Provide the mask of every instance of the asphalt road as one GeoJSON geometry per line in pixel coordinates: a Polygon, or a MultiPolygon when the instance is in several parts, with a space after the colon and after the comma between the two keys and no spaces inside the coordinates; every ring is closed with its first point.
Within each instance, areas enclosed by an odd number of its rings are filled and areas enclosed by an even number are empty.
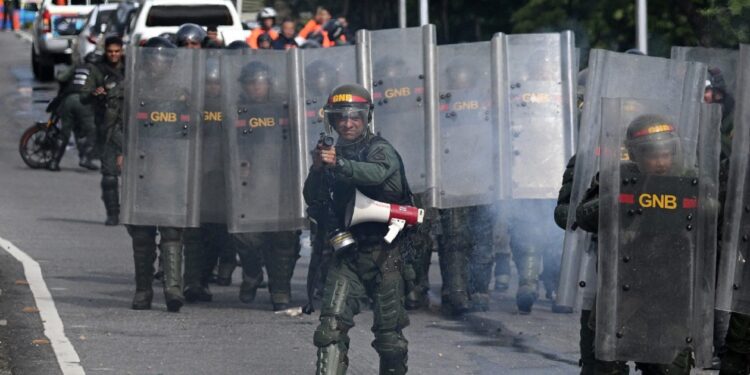
{"type": "MultiPolygon", "coordinates": [[[[79,169],[75,150],[66,153],[60,173],[28,169],[19,157],[17,143],[22,132],[36,120],[44,119],[44,101],[54,96],[55,84],[34,82],[30,69],[30,44],[11,33],[0,33],[0,216],[0,237],[8,240],[39,263],[68,337],[88,374],[296,374],[313,372],[316,358],[312,338],[318,316],[288,316],[271,313],[267,290],[261,290],[254,304],[246,305],[238,301],[239,271],[231,287],[213,287],[214,303],[188,305],[178,314],[166,313],[162,294],[157,292],[152,311],[134,311],[129,308],[134,288],[132,256],[129,238],[123,226],[105,227],[99,186],[100,174],[79,169]]],[[[541,301],[531,315],[517,315],[512,292],[494,295],[490,313],[472,314],[461,320],[447,320],[439,314],[438,298],[440,281],[436,258],[432,260],[432,309],[410,314],[411,324],[404,332],[409,341],[409,367],[412,374],[572,374],[578,372],[578,316],[551,314],[549,301],[541,301]]],[[[50,344],[46,343],[43,325],[20,263],[0,249],[0,375],[5,362],[18,375],[41,375],[62,373],[50,344]]],[[[377,374],[378,356],[370,346],[372,313],[366,311],[356,318],[357,325],[351,331],[350,374],[377,374]]],[[[304,283],[309,256],[300,258],[293,282],[293,304],[305,304],[304,283]]]]}

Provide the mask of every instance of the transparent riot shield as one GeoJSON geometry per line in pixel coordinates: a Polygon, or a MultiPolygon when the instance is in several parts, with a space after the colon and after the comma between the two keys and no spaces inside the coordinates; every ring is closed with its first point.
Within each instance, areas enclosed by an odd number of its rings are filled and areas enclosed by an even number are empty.
{"type": "Polygon", "coordinates": [[[227,156],[225,160],[225,167],[228,201],[228,227],[230,233],[294,230],[302,228],[304,221],[304,209],[300,203],[302,181],[298,173],[300,163],[305,163],[301,152],[299,129],[291,110],[296,105],[290,91],[289,76],[296,74],[287,51],[259,50],[243,54],[229,54],[222,56],[222,98],[224,119],[223,123],[227,156]]]}
{"type": "Polygon", "coordinates": [[[495,116],[499,119],[495,141],[498,145],[499,164],[496,170],[496,198],[510,203],[503,204],[512,210],[507,216],[512,237],[518,245],[532,253],[535,248],[543,249],[546,268],[542,276],[548,288],[558,281],[556,275],[562,248],[562,233],[554,224],[552,218],[563,172],[574,148],[576,118],[575,95],[577,67],[577,52],[574,47],[574,35],[570,32],[557,33],[507,35],[500,33],[495,35],[492,40],[493,97],[497,107],[495,116]],[[534,242],[524,246],[525,238],[533,238],[534,242]],[[549,283],[549,277],[556,279],[549,283]]]}
{"type": "Polygon", "coordinates": [[[560,186],[561,178],[567,162],[573,152],[576,122],[575,91],[576,86],[577,62],[572,31],[561,33],[508,35],[498,34],[492,39],[498,53],[492,62],[497,70],[495,87],[500,105],[498,109],[500,150],[500,170],[498,195],[500,199],[556,199],[560,186]]]}
{"type": "Polygon", "coordinates": [[[153,48],[133,48],[127,60],[127,88],[123,180],[122,207],[122,220],[124,224],[182,227],[197,227],[200,221],[200,152],[201,148],[200,115],[203,99],[204,72],[202,51],[183,49],[153,48]]]}
{"type": "Polygon", "coordinates": [[[491,95],[490,62],[490,42],[444,45],[437,47],[437,94],[439,100],[436,129],[430,132],[436,157],[429,159],[431,175],[430,179],[436,187],[429,196],[428,205],[442,209],[490,204],[494,199],[494,160],[495,146],[493,141],[495,129],[494,114],[491,95]]]}
{"type": "Polygon", "coordinates": [[[200,214],[202,223],[226,223],[226,196],[225,189],[223,133],[222,128],[223,112],[221,98],[221,80],[220,55],[225,50],[207,50],[205,66],[206,71],[204,89],[204,105],[201,115],[202,148],[201,157],[201,207],[200,214]]]}
{"type": "Polygon", "coordinates": [[[727,311],[732,311],[750,315],[750,268],[746,264],[750,256],[747,244],[750,237],[750,184],[749,162],[750,150],[750,106],[747,102],[750,97],[750,45],[740,45],[736,101],[737,105],[735,112],[732,145],[734,151],[730,156],[722,232],[721,253],[718,274],[716,309],[727,311]]]}
{"type": "Polygon", "coordinates": [[[352,46],[341,46],[334,48],[304,49],[295,49],[294,56],[297,62],[299,83],[297,85],[299,89],[298,112],[300,116],[299,122],[304,126],[303,134],[305,138],[303,143],[306,147],[302,153],[306,156],[305,173],[312,163],[311,152],[316,146],[320,133],[326,131],[322,112],[328,97],[332,90],[340,85],[358,82],[356,60],[356,48],[352,46]]]}
{"type": "Polygon", "coordinates": [[[698,369],[710,363],[712,355],[714,286],[716,254],[716,220],[718,212],[718,176],[720,107],[699,102],[677,104],[653,99],[604,98],[601,107],[600,169],[598,174],[599,232],[599,255],[596,309],[596,359],[670,364],[682,353],[692,352],[698,369]]]}
{"type": "Polygon", "coordinates": [[[428,138],[426,132],[434,121],[434,98],[425,94],[433,91],[435,76],[433,61],[435,52],[435,29],[432,24],[417,28],[394,29],[371,31],[361,31],[358,35],[358,62],[362,77],[366,87],[371,89],[375,106],[373,120],[374,131],[389,141],[403,158],[408,181],[413,193],[423,193],[428,187],[426,158],[428,138]]]}
{"type": "Polygon", "coordinates": [[[704,63],[711,69],[718,68],[724,80],[726,92],[733,97],[735,93],[736,81],[736,74],[739,55],[738,51],[733,49],[726,49],[699,47],[691,47],[673,46],[671,50],[671,58],[683,61],[692,61],[704,63]]]}
{"type": "MultiPolygon", "coordinates": [[[[582,111],[580,117],[574,174],[561,266],[560,279],[556,304],[563,307],[576,308],[576,285],[580,269],[582,252],[590,246],[591,234],[579,229],[575,219],[576,210],[597,171],[599,154],[598,144],[601,126],[601,98],[606,97],[629,97],[670,101],[673,107],[678,107],[685,102],[702,101],[707,70],[705,65],[693,62],[687,62],[592,49],[589,56],[588,75],[582,111]]],[[[697,140],[697,129],[688,129],[689,134],[682,135],[697,140]]],[[[682,123],[689,114],[684,112],[678,120],[682,123]]]]}

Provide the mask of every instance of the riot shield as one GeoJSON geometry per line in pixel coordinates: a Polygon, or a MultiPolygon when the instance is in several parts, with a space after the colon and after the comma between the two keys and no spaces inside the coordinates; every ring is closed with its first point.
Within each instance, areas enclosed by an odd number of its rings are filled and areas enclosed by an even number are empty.
{"type": "Polygon", "coordinates": [[[689,47],[673,46],[671,50],[671,58],[676,60],[701,62],[707,65],[709,69],[718,68],[723,76],[725,83],[727,92],[733,97],[735,93],[736,83],[736,74],[739,55],[738,50],[700,47],[689,47]]]}
{"type": "Polygon", "coordinates": [[[413,193],[423,193],[429,186],[427,179],[427,130],[433,128],[435,103],[433,96],[424,94],[433,92],[435,75],[434,68],[435,30],[433,25],[426,25],[419,28],[410,28],[368,31],[361,31],[358,35],[358,47],[362,52],[358,54],[358,63],[361,77],[371,77],[363,81],[366,87],[371,90],[375,106],[373,118],[373,126],[375,133],[381,135],[391,143],[403,158],[408,181],[413,193]]]}
{"type": "Polygon", "coordinates": [[[133,48],[127,60],[127,85],[125,121],[125,133],[122,205],[122,220],[124,224],[169,226],[182,228],[199,226],[200,217],[200,152],[201,148],[200,115],[203,99],[204,72],[202,51],[183,49],[151,48],[133,48]]]}
{"type": "Polygon", "coordinates": [[[205,54],[207,56],[205,65],[206,69],[204,89],[204,105],[201,117],[202,146],[201,159],[201,223],[226,223],[226,201],[224,167],[224,158],[222,126],[223,114],[221,100],[221,82],[220,55],[225,50],[207,50],[205,54]]]}
{"type": "Polygon", "coordinates": [[[302,229],[305,209],[300,204],[301,186],[299,166],[304,160],[297,121],[293,121],[292,110],[294,106],[289,77],[296,73],[287,51],[259,50],[243,54],[229,54],[222,56],[221,74],[224,119],[223,123],[226,150],[225,169],[228,199],[228,229],[230,233],[278,231],[302,229]]]}
{"type": "Polygon", "coordinates": [[[308,161],[304,164],[305,173],[312,163],[311,152],[315,147],[319,139],[319,134],[325,131],[323,115],[322,111],[329,95],[335,87],[345,84],[358,82],[355,46],[341,46],[336,48],[304,49],[295,49],[294,56],[297,62],[298,72],[296,76],[300,79],[296,86],[299,90],[298,111],[300,116],[299,123],[304,125],[303,134],[305,138],[303,142],[304,148],[303,153],[308,161]]]}
{"type": "Polygon", "coordinates": [[[490,65],[490,42],[480,42],[478,43],[444,45],[437,47],[437,94],[439,99],[438,114],[436,124],[437,128],[429,133],[434,137],[431,141],[436,152],[435,157],[428,160],[432,165],[428,170],[436,175],[429,177],[436,187],[427,204],[441,209],[489,204],[494,200],[494,131],[493,110],[491,94],[490,65]]]}
{"type": "MultiPolygon", "coordinates": [[[[582,252],[590,246],[591,234],[579,229],[575,219],[575,209],[579,204],[597,171],[599,154],[598,147],[601,125],[601,99],[605,97],[629,97],[670,101],[673,108],[679,108],[683,103],[701,101],[707,72],[705,65],[693,62],[686,62],[593,49],[589,56],[588,76],[579,126],[574,176],[567,222],[561,266],[560,279],[556,304],[563,307],[575,308],[578,277],[581,263],[582,252]]],[[[688,129],[688,133],[680,136],[697,139],[697,129],[688,129]]],[[[690,114],[684,112],[677,120],[682,123],[690,114]]]]}
{"type": "Polygon", "coordinates": [[[717,295],[716,308],[725,311],[732,311],[750,315],[750,267],[745,266],[750,256],[747,243],[750,238],[750,196],[748,187],[750,183],[749,163],[750,149],[750,106],[747,102],[750,97],[750,45],[740,45],[736,102],[732,146],[735,151],[730,156],[727,187],[722,230],[721,255],[718,272],[717,295]]]}
{"type": "Polygon", "coordinates": [[[497,51],[493,61],[496,77],[495,85],[498,106],[500,167],[498,197],[502,199],[556,199],[560,186],[561,176],[574,148],[576,117],[575,97],[577,62],[572,31],[562,33],[508,35],[498,34],[492,39],[497,51]]]}
{"type": "Polygon", "coordinates": [[[716,220],[718,212],[718,175],[720,107],[699,102],[676,104],[652,99],[606,98],[601,101],[601,122],[599,186],[599,249],[607,249],[599,253],[597,298],[596,303],[596,359],[671,364],[681,352],[692,350],[698,369],[710,363],[712,355],[714,284],[716,253],[716,220]],[[685,118],[684,112],[694,116],[685,118]]]}

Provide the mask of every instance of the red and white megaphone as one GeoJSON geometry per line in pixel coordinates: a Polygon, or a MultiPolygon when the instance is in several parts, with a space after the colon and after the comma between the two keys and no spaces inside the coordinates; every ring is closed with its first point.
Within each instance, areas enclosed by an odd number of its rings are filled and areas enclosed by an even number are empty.
{"type": "Polygon", "coordinates": [[[354,199],[348,206],[345,218],[345,224],[349,227],[358,224],[368,222],[389,223],[389,230],[384,239],[387,243],[391,243],[395,239],[399,232],[407,226],[411,226],[421,224],[424,218],[424,210],[417,207],[380,202],[369,198],[363,194],[358,189],[354,199]]]}

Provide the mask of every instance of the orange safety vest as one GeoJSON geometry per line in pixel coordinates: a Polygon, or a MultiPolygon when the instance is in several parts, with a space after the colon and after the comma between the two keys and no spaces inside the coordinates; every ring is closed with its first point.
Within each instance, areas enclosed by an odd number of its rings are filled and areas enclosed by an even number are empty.
{"type": "Polygon", "coordinates": [[[279,34],[275,30],[271,29],[269,30],[265,30],[261,27],[257,27],[251,31],[250,35],[247,37],[246,41],[249,46],[254,49],[258,49],[258,40],[259,36],[268,33],[271,38],[274,42],[278,38],[279,34]]]}
{"type": "Polygon", "coordinates": [[[336,44],[329,40],[327,31],[323,29],[322,25],[319,25],[314,19],[310,19],[303,28],[297,35],[303,38],[307,39],[310,34],[318,32],[323,36],[323,41],[321,46],[325,48],[334,46],[336,44]]]}

